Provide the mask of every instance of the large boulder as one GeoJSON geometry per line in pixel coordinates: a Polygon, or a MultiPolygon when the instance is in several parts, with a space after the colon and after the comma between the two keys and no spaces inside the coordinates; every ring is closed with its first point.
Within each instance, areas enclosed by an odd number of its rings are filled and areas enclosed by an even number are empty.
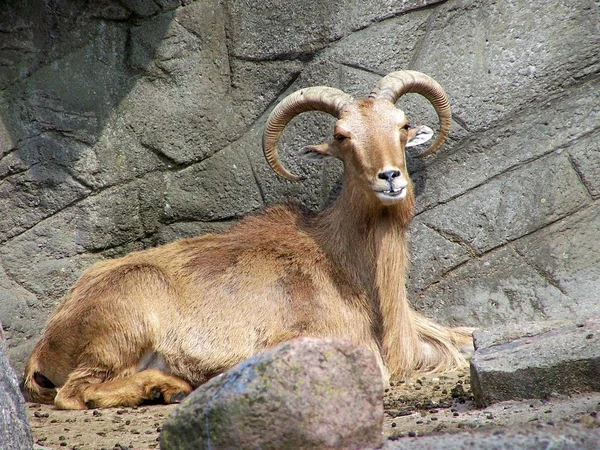
{"type": "Polygon", "coordinates": [[[0,449],[5,450],[31,449],[33,443],[32,436],[25,410],[25,402],[19,388],[19,384],[16,376],[12,368],[9,364],[4,345],[4,340],[2,334],[2,328],[0,323],[0,449]]]}
{"type": "Polygon", "coordinates": [[[373,355],[365,349],[340,340],[304,338],[287,342],[262,354],[253,357],[206,383],[191,394],[164,424],[160,438],[161,449],[247,449],[251,448],[272,449],[286,448],[303,449],[360,449],[377,447],[381,444],[383,413],[383,397],[381,375],[373,355]]]}

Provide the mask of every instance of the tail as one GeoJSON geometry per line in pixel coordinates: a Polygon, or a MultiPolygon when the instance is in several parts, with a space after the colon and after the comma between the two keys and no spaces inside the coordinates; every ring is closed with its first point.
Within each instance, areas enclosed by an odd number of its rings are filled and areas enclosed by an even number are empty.
{"type": "Polygon", "coordinates": [[[22,392],[26,400],[30,402],[38,403],[53,404],[55,396],[57,395],[57,389],[50,379],[45,376],[40,369],[39,364],[34,351],[28,360],[25,369],[24,378],[21,386],[22,392]]]}
{"type": "Polygon", "coordinates": [[[433,372],[442,372],[460,369],[467,367],[472,351],[473,346],[472,335],[474,328],[449,328],[438,324],[418,313],[414,312],[414,316],[417,333],[422,344],[428,350],[421,352],[422,360],[417,362],[418,371],[433,372]]]}

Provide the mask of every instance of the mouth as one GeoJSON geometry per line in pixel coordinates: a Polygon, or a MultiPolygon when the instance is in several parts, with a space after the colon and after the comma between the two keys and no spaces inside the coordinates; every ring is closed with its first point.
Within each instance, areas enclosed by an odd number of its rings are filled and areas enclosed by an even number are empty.
{"type": "Polygon", "coordinates": [[[404,186],[399,188],[386,190],[376,190],[375,193],[378,198],[382,203],[387,204],[391,204],[403,199],[406,197],[407,190],[404,186]]]}
{"type": "Polygon", "coordinates": [[[381,191],[383,194],[388,196],[395,197],[399,196],[403,194],[405,190],[405,188],[401,187],[403,188],[399,188],[390,190],[385,190],[381,191]]]}

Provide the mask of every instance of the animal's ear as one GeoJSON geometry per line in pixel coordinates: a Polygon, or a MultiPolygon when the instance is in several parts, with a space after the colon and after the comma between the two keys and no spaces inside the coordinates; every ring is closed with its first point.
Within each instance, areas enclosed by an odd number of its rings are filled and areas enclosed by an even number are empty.
{"type": "Polygon", "coordinates": [[[426,126],[422,125],[423,126],[418,126],[413,128],[409,130],[408,135],[408,139],[406,147],[411,147],[419,145],[424,143],[428,141],[432,138],[434,133],[432,129],[426,126]]]}
{"type": "Polygon", "coordinates": [[[311,160],[322,160],[335,157],[332,151],[332,146],[328,143],[317,145],[310,145],[303,148],[300,153],[303,158],[311,160]]]}

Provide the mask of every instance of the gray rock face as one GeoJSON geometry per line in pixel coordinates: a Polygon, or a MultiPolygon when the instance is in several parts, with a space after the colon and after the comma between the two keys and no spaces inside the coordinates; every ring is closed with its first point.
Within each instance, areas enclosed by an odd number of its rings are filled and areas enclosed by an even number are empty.
{"type": "Polygon", "coordinates": [[[25,401],[20,391],[18,381],[12,368],[9,363],[6,353],[1,324],[0,325],[0,447],[4,450],[28,450],[32,448],[33,441],[30,428],[25,411],[25,401]]]}
{"type": "Polygon", "coordinates": [[[434,315],[451,323],[470,322],[481,326],[511,322],[518,323],[537,320],[562,319],[581,319],[600,316],[597,298],[600,293],[600,253],[597,249],[597,244],[600,240],[600,206],[597,202],[530,235],[471,260],[449,271],[442,281],[428,289],[427,296],[420,300],[422,307],[434,315]]]}
{"type": "Polygon", "coordinates": [[[337,448],[352,449],[373,448],[380,445],[383,416],[381,376],[374,357],[365,349],[356,347],[344,341],[303,338],[288,342],[244,362],[196,389],[165,422],[160,438],[161,449],[228,449],[233,448],[244,449],[257,448],[332,449],[337,448]]]}
{"type": "MultiPolygon", "coordinates": [[[[414,305],[443,323],[484,327],[498,323],[600,316],[599,210],[600,206],[600,5],[594,0],[545,2],[521,0],[489,2],[483,0],[265,1],[250,8],[243,0],[130,0],[118,2],[56,2],[41,7],[33,0],[7,2],[0,11],[0,315],[4,323],[9,357],[18,370],[48,316],[72,283],[90,263],[187,236],[222,230],[240,217],[279,201],[292,201],[315,211],[324,208],[340,193],[340,162],[320,165],[298,159],[298,149],[330,139],[333,119],[323,114],[304,114],[289,124],[279,148],[284,165],[308,179],[301,184],[279,179],[266,164],[261,148],[261,133],[270,108],[287,93],[311,85],[330,85],[358,97],[368,94],[382,74],[401,69],[418,69],[436,78],[449,94],[454,116],[449,138],[437,155],[423,159],[409,157],[407,164],[417,190],[417,213],[410,239],[412,263],[408,290],[414,305]]],[[[409,94],[398,102],[412,123],[436,126],[437,117],[424,99],[409,94]]]]}
{"type": "Polygon", "coordinates": [[[475,341],[476,349],[471,361],[471,382],[476,404],[485,406],[498,401],[548,397],[552,394],[568,394],[595,391],[600,391],[600,319],[595,319],[576,324],[561,325],[551,324],[545,326],[533,323],[533,330],[525,335],[528,326],[522,326],[519,337],[515,338],[516,327],[511,325],[495,329],[475,332],[475,341]]]}

